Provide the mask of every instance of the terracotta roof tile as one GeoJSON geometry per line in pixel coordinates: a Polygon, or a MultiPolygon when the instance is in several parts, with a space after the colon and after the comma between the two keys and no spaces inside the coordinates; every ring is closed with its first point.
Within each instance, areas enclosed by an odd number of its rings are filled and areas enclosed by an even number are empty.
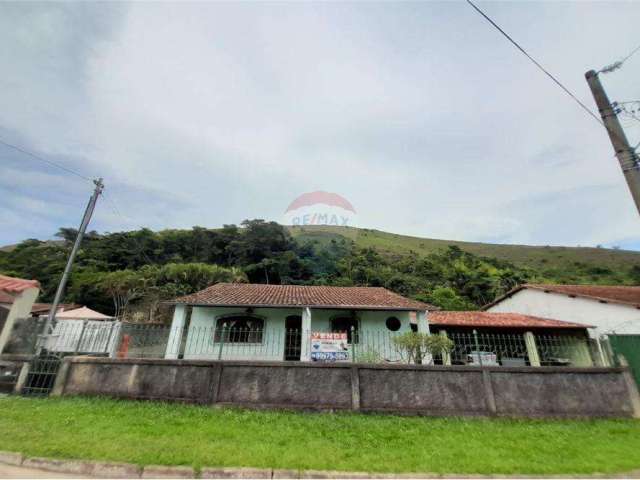
{"type": "Polygon", "coordinates": [[[532,316],[516,313],[507,313],[476,311],[435,311],[428,314],[428,321],[430,325],[445,325],[465,327],[520,328],[562,328],[566,329],[589,328],[592,326],[582,324],[532,316]]]}
{"type": "Polygon", "coordinates": [[[539,284],[528,284],[524,287],[564,294],[590,298],[599,300],[610,301],[614,303],[620,303],[640,306],[640,286],[610,286],[588,285],[561,285],[539,284]]]}
{"type": "Polygon", "coordinates": [[[246,284],[218,283],[199,292],[178,298],[170,303],[185,304],[227,306],[303,307],[318,307],[352,309],[433,310],[433,306],[406,298],[383,288],[377,287],[344,287],[246,284]]]}
{"type": "Polygon", "coordinates": [[[566,285],[544,284],[525,284],[517,287],[483,307],[483,311],[487,309],[518,292],[524,289],[532,289],[578,297],[587,298],[600,301],[629,305],[640,308],[640,286],[613,286],[591,285],[566,285]]]}
{"type": "Polygon", "coordinates": [[[35,280],[28,280],[0,275],[0,291],[11,294],[15,294],[20,293],[30,288],[39,288],[40,286],[39,282],[35,280]]]}

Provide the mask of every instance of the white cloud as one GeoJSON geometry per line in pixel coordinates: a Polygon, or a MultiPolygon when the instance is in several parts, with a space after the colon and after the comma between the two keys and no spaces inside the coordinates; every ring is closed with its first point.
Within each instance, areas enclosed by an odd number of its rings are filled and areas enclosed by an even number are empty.
{"type": "MultiPolygon", "coordinates": [[[[461,3],[286,3],[164,3],[114,4],[0,4],[0,61],[13,67],[0,82],[0,132],[87,175],[104,175],[107,189],[130,220],[119,220],[106,203],[99,206],[95,227],[108,231],[145,225],[156,228],[215,226],[257,216],[279,220],[286,205],[301,192],[321,189],[340,193],[355,204],[361,225],[410,234],[443,238],[508,242],[588,244],[638,238],[637,217],[604,131],[470,8],[461,3]]],[[[582,73],[621,57],[635,45],[634,22],[640,7],[632,3],[531,3],[524,5],[486,2],[482,6],[588,105],[593,105],[582,73]],[[607,40],[598,35],[602,23],[616,24],[618,35],[607,40]]],[[[11,190],[47,204],[59,175],[29,168],[11,190]]],[[[640,69],[640,56],[603,80],[615,99],[640,99],[636,79],[640,69]]],[[[40,215],[25,206],[23,223],[15,223],[0,241],[14,241],[39,231],[50,236],[51,225],[39,230],[40,215]]],[[[65,201],[84,205],[88,191],[83,183],[73,184],[65,201]]],[[[72,211],[52,218],[62,226],[78,223],[72,211]]],[[[18,161],[13,154],[1,173],[15,178],[18,161]]],[[[640,130],[633,123],[629,136],[639,142],[640,130]]]]}

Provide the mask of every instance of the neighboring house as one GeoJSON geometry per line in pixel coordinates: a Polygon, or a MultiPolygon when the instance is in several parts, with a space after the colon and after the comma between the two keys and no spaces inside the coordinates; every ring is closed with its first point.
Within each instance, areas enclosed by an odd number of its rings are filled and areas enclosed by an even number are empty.
{"type": "Polygon", "coordinates": [[[85,306],[71,309],[66,309],[62,311],[58,310],[56,317],[57,320],[76,321],[90,320],[91,321],[100,321],[113,320],[113,316],[106,315],[91,309],[85,306]]]}
{"type": "MultiPolygon", "coordinates": [[[[31,310],[31,316],[33,317],[48,316],[51,308],[51,304],[47,303],[34,303],[34,304],[31,310]]],[[[76,304],[58,304],[58,307],[56,311],[56,317],[57,319],[60,313],[81,308],[83,306],[76,304]]]]}
{"type": "Polygon", "coordinates": [[[112,352],[117,341],[120,325],[114,318],[86,307],[63,311],[56,314],[56,324],[51,335],[45,343],[47,350],[60,353],[77,353],[106,354],[112,352]]]}
{"type": "Polygon", "coordinates": [[[487,305],[482,309],[491,312],[512,312],[592,325],[596,328],[590,330],[591,335],[596,338],[604,334],[640,334],[640,287],[630,286],[563,285],[537,284],[525,284],[514,289],[487,305]]]}
{"type": "MultiPolygon", "coordinates": [[[[29,314],[25,315],[25,317],[38,317],[43,315],[46,316],[50,312],[51,304],[47,303],[33,303],[29,314]]],[[[16,297],[1,291],[0,291],[0,323],[2,318],[3,313],[8,312],[11,308],[16,297]]],[[[81,305],[73,304],[59,304],[57,311],[59,313],[68,310],[76,309],[81,307],[81,305]]]]}
{"type": "Polygon", "coordinates": [[[1,354],[9,338],[17,319],[28,317],[40,290],[40,283],[34,280],[27,280],[0,275],[0,352],[1,354]]]}
{"type": "Polygon", "coordinates": [[[429,314],[430,332],[448,336],[454,343],[454,348],[448,358],[444,359],[445,363],[470,364],[476,363],[480,360],[476,351],[482,351],[485,363],[515,366],[535,365],[570,364],[576,366],[591,366],[594,362],[589,345],[588,325],[515,313],[503,313],[479,311],[436,311],[429,314]]]}
{"type": "Polygon", "coordinates": [[[173,300],[175,311],[165,354],[165,358],[206,359],[288,360],[310,361],[312,357],[311,333],[343,332],[347,336],[344,348],[351,354],[355,348],[360,355],[375,354],[391,361],[398,361],[398,355],[390,340],[390,336],[413,330],[428,332],[427,311],[436,309],[428,304],[408,299],[383,288],[240,284],[219,283],[199,292],[173,300]]]}

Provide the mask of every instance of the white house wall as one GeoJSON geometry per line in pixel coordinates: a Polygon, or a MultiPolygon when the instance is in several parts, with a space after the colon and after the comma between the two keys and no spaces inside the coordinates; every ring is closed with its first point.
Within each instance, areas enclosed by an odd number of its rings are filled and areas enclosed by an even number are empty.
{"type": "Polygon", "coordinates": [[[5,321],[4,326],[0,334],[0,354],[8,341],[14,326],[15,321],[20,318],[25,318],[30,316],[32,307],[39,293],[39,288],[33,287],[25,290],[16,296],[5,321]]]}
{"type": "MultiPolygon", "coordinates": [[[[184,350],[184,359],[218,359],[280,361],[284,359],[285,347],[285,320],[287,316],[294,315],[302,316],[302,308],[254,308],[251,314],[265,318],[263,338],[262,343],[242,344],[225,343],[220,351],[220,344],[214,341],[214,333],[216,321],[220,316],[234,314],[246,314],[246,308],[212,307],[193,307],[184,350]]],[[[411,330],[408,311],[357,311],[356,315],[359,321],[359,331],[360,341],[356,348],[356,354],[376,354],[388,360],[397,361],[399,357],[391,341],[391,336],[411,330]],[[402,324],[398,332],[390,332],[386,327],[386,319],[391,316],[397,317],[402,324]]],[[[327,309],[311,309],[311,331],[326,332],[331,331],[331,319],[337,316],[350,316],[350,311],[327,309]]],[[[309,332],[304,332],[303,341],[309,341],[309,332]]]]}
{"type": "Polygon", "coordinates": [[[595,330],[590,328],[590,335],[595,336],[611,333],[628,334],[640,334],[640,310],[634,307],[612,303],[602,303],[597,300],[578,297],[573,298],[566,295],[551,292],[547,293],[540,290],[527,288],[519,291],[510,297],[489,308],[489,312],[512,312],[596,326],[595,330]]]}

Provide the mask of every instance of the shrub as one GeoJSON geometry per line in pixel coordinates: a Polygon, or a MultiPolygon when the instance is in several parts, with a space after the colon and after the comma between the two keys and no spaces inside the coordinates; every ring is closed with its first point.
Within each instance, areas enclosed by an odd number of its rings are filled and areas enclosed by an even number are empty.
{"type": "Polygon", "coordinates": [[[407,332],[393,338],[392,341],[396,350],[400,355],[402,359],[409,363],[422,364],[423,359],[426,354],[436,355],[446,353],[451,351],[454,345],[450,339],[444,336],[413,332],[407,332]]]}

